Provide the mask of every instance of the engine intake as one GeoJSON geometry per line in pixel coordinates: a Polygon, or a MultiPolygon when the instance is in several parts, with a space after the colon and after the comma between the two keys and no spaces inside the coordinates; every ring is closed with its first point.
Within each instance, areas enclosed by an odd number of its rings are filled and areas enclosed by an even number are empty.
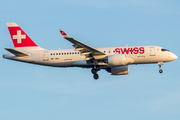
{"type": "Polygon", "coordinates": [[[108,56],[108,58],[107,63],[111,66],[122,66],[130,64],[131,64],[135,61],[131,58],[127,57],[126,56],[122,54],[121,55],[117,54],[119,55],[114,55],[108,56]]]}

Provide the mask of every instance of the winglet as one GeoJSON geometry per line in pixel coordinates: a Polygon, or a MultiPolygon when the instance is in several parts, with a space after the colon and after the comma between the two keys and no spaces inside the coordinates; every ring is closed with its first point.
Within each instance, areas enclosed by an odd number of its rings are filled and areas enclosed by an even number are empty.
{"type": "Polygon", "coordinates": [[[64,39],[65,38],[72,38],[65,33],[65,32],[60,29],[59,30],[60,32],[64,39]]]}

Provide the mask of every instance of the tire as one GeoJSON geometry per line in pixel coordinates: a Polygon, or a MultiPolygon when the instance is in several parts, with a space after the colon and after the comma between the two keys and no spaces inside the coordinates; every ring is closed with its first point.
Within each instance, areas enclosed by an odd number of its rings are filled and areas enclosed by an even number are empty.
{"type": "Polygon", "coordinates": [[[96,81],[99,77],[99,75],[98,74],[94,74],[93,76],[96,81]]]}
{"type": "Polygon", "coordinates": [[[95,69],[93,69],[91,70],[92,74],[97,74],[97,70],[95,69]]]}
{"type": "Polygon", "coordinates": [[[163,73],[163,70],[161,69],[160,68],[159,73],[163,73]]]}

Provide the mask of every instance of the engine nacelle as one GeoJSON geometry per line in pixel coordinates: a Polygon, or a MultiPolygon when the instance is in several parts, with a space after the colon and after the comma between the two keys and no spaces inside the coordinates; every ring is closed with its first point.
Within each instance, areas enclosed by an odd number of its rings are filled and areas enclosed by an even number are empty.
{"type": "Polygon", "coordinates": [[[107,71],[111,73],[111,75],[124,75],[128,74],[129,70],[129,66],[127,65],[125,66],[121,66],[108,68],[107,71]]]}
{"type": "Polygon", "coordinates": [[[108,62],[107,63],[112,66],[122,66],[130,64],[131,64],[135,61],[131,58],[127,57],[123,54],[119,54],[121,55],[118,54],[116,55],[114,55],[108,56],[108,62]]]}

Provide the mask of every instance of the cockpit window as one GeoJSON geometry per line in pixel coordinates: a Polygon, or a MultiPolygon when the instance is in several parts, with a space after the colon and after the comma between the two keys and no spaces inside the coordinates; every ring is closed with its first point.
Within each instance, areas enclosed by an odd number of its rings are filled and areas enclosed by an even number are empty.
{"type": "Polygon", "coordinates": [[[164,52],[165,51],[170,51],[164,48],[163,48],[160,50],[164,52]]]}

